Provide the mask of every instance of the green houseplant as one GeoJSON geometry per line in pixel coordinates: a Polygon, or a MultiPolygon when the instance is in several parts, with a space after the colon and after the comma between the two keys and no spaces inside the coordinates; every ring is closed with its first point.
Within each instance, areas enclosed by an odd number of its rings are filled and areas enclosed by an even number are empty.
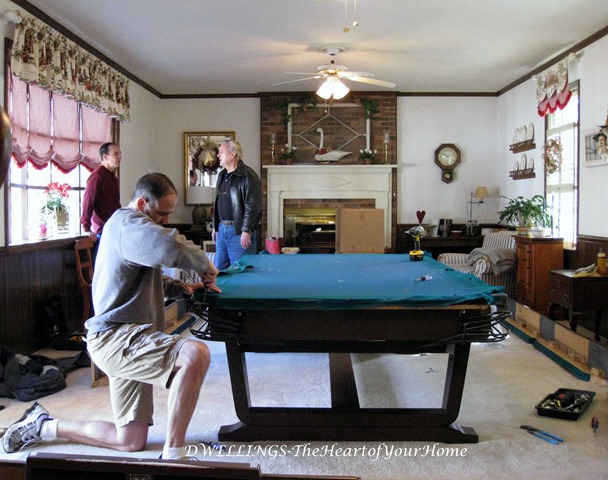
{"type": "Polygon", "coordinates": [[[499,222],[514,225],[518,225],[519,227],[530,228],[535,226],[544,227],[551,227],[551,217],[547,212],[547,208],[545,200],[542,195],[535,195],[530,198],[524,198],[522,195],[515,198],[502,197],[508,200],[506,207],[502,210],[498,212],[499,216],[499,222]]]}

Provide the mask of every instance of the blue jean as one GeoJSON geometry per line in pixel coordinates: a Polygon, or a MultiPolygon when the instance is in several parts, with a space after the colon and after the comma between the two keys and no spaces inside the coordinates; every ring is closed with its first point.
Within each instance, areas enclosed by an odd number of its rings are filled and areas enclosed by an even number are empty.
{"type": "Polygon", "coordinates": [[[242,248],[240,241],[240,235],[237,235],[234,224],[231,225],[220,222],[216,237],[216,246],[215,265],[220,270],[227,268],[245,254],[256,254],[257,236],[255,232],[252,233],[252,245],[247,249],[242,248]]]}

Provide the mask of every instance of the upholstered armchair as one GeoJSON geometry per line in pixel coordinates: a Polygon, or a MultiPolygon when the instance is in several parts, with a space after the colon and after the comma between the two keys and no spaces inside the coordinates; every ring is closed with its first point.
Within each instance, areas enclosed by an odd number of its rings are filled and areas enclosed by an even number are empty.
{"type": "Polygon", "coordinates": [[[443,253],[438,256],[438,261],[447,265],[455,270],[473,274],[489,284],[505,287],[505,292],[510,298],[514,298],[515,292],[517,261],[516,263],[514,232],[505,232],[488,233],[484,238],[482,247],[474,249],[470,254],[458,253],[443,253]]]}

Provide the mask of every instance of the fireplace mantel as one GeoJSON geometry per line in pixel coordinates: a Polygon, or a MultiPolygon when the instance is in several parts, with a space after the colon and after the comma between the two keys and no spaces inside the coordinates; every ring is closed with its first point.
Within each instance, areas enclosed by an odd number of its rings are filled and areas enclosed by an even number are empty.
{"type": "Polygon", "coordinates": [[[397,165],[306,165],[264,165],[263,168],[267,170],[268,224],[268,234],[272,236],[283,236],[284,226],[284,199],[352,199],[373,198],[377,209],[383,209],[385,221],[384,235],[385,246],[391,248],[392,194],[392,174],[397,165]]]}

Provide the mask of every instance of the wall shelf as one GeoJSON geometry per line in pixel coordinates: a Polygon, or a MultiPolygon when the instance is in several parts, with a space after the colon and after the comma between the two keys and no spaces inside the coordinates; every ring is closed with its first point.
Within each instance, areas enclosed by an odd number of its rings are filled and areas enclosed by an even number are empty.
{"type": "Polygon", "coordinates": [[[510,150],[514,153],[519,153],[525,151],[531,150],[536,148],[535,142],[531,139],[520,142],[515,143],[510,145],[510,150]]]}
{"type": "Polygon", "coordinates": [[[524,179],[535,178],[535,173],[533,168],[529,168],[531,169],[523,169],[511,171],[509,172],[510,176],[513,180],[519,180],[524,179]]]}

